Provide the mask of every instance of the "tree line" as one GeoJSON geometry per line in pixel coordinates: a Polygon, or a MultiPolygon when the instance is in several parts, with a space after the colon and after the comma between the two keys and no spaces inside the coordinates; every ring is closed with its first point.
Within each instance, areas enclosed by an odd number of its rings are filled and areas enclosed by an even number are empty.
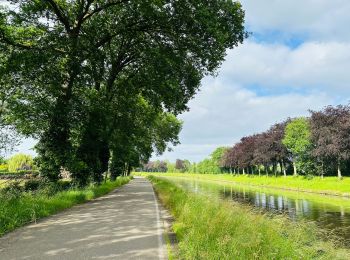
{"type": "Polygon", "coordinates": [[[147,161],[153,152],[162,153],[169,142],[177,145],[181,122],[175,117],[188,109],[187,104],[199,89],[201,79],[207,75],[214,75],[224,59],[227,48],[233,48],[244,41],[247,35],[244,28],[244,12],[239,2],[220,0],[209,1],[195,0],[173,1],[143,0],[113,0],[109,1],[89,0],[25,1],[11,1],[0,7],[0,52],[1,120],[21,134],[39,140],[36,149],[38,156],[36,161],[42,175],[52,181],[58,181],[62,170],[69,170],[74,180],[83,185],[90,181],[101,182],[103,172],[110,170],[112,178],[128,172],[143,161],[147,161]]]}
{"type": "Polygon", "coordinates": [[[179,167],[168,167],[167,172],[217,173],[252,174],[266,174],[281,175],[285,176],[290,175],[317,175],[323,177],[324,175],[341,177],[350,170],[350,105],[340,105],[338,106],[329,106],[319,111],[310,111],[310,117],[290,118],[282,122],[274,124],[266,131],[241,138],[239,142],[230,147],[219,147],[212,153],[210,157],[198,163],[178,163],[183,161],[178,159],[175,165],[179,167]]]}
{"type": "Polygon", "coordinates": [[[141,165],[141,166],[135,169],[136,171],[141,172],[157,172],[180,173],[196,173],[211,174],[215,174],[227,172],[225,168],[221,166],[221,159],[228,148],[229,147],[218,147],[209,157],[198,163],[192,162],[188,160],[184,159],[178,159],[173,163],[169,161],[164,161],[160,160],[154,161],[150,161],[141,165]]]}

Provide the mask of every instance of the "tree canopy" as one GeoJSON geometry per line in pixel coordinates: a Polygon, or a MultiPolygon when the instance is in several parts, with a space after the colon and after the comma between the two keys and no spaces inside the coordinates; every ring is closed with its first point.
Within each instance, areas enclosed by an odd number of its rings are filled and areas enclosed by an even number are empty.
{"type": "Polygon", "coordinates": [[[244,28],[244,12],[239,2],[221,0],[209,1],[187,0],[182,1],[128,0],[105,1],[91,0],[65,0],[25,1],[9,1],[9,5],[0,7],[0,40],[2,81],[0,86],[12,92],[8,102],[7,122],[13,126],[22,134],[39,139],[37,149],[41,173],[53,181],[57,180],[62,169],[68,169],[82,185],[92,178],[98,182],[110,163],[113,176],[129,171],[143,160],[148,160],[153,151],[164,152],[167,142],[178,143],[177,137],[182,124],[174,117],[188,109],[187,104],[199,89],[201,79],[206,75],[215,75],[226,54],[226,49],[234,47],[241,43],[247,35],[244,28]]]}
{"type": "Polygon", "coordinates": [[[295,163],[301,163],[306,160],[309,155],[312,143],[311,142],[311,136],[310,123],[307,118],[301,117],[302,118],[297,118],[293,120],[286,125],[284,137],[282,141],[285,146],[291,153],[294,166],[294,175],[297,175],[297,169],[295,163]]]}
{"type": "MultiPolygon", "coordinates": [[[[322,177],[325,175],[336,175],[342,179],[343,173],[348,175],[350,167],[350,105],[340,105],[338,106],[329,106],[319,111],[310,111],[310,117],[301,117],[292,119],[288,119],[280,123],[276,123],[264,132],[243,137],[231,147],[219,147],[208,157],[197,163],[191,163],[186,160],[181,160],[181,162],[187,161],[186,172],[194,173],[213,174],[221,173],[242,174],[260,174],[262,172],[268,175],[272,173],[276,176],[278,174],[286,176],[288,174],[296,173],[298,168],[298,174],[306,176],[319,175],[322,177]]],[[[176,172],[176,168],[173,163],[166,162],[162,163],[167,166],[168,172],[176,172]]],[[[144,170],[149,171],[145,167],[138,170],[144,170]]],[[[153,171],[164,171],[155,169],[150,168],[153,171]]]]}

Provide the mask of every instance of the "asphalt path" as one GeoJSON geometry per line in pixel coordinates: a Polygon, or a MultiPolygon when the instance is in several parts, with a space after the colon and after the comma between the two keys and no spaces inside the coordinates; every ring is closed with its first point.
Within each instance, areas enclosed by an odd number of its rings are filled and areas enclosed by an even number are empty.
{"type": "Polygon", "coordinates": [[[0,260],[6,260],[33,259],[37,260],[46,259],[72,259],[76,260],[85,259],[166,259],[166,247],[163,240],[163,226],[161,222],[156,198],[152,186],[149,181],[143,178],[135,178],[129,183],[109,194],[87,203],[76,206],[70,209],[21,228],[0,238],[0,260]]]}

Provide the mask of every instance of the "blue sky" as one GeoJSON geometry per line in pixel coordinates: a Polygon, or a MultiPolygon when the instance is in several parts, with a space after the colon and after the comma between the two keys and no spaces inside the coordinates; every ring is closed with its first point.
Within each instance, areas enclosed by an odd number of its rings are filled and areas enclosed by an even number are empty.
{"type": "Polygon", "coordinates": [[[247,30],[252,33],[251,37],[241,46],[233,50],[229,50],[225,61],[222,66],[218,77],[205,79],[200,93],[190,103],[190,111],[180,116],[184,121],[184,126],[180,136],[181,144],[159,157],[152,159],[167,159],[173,161],[177,158],[199,161],[210,154],[217,147],[223,145],[232,145],[243,136],[266,130],[272,124],[288,117],[307,115],[309,109],[320,109],[327,105],[344,104],[348,103],[350,91],[348,84],[350,80],[350,35],[348,28],[350,21],[350,0],[267,0],[263,1],[251,0],[240,1],[246,11],[246,22],[247,30]]]}
{"type": "MultiPolygon", "coordinates": [[[[215,78],[208,77],[203,80],[201,90],[190,103],[190,111],[180,116],[184,123],[183,129],[180,135],[181,144],[172,150],[152,159],[165,159],[173,161],[177,158],[199,161],[209,155],[216,147],[233,145],[243,136],[266,130],[272,124],[288,117],[294,117],[308,114],[308,109],[316,110],[328,105],[343,104],[348,103],[350,91],[348,84],[350,80],[350,35],[348,27],[350,23],[350,0],[267,0],[263,1],[251,0],[241,0],[243,7],[246,11],[246,22],[247,30],[253,34],[244,44],[233,50],[228,50],[226,59],[219,71],[219,75],[215,78]]],[[[30,149],[34,142],[26,139],[18,151],[34,153],[30,149]]]]}

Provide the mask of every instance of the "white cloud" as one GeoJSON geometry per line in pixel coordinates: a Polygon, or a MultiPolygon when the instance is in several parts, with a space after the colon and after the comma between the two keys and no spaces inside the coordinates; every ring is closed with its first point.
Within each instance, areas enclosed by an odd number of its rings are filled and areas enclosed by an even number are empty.
{"type": "Polygon", "coordinates": [[[236,82],[247,85],[258,84],[266,88],[287,86],[299,89],[308,88],[309,91],[314,89],[334,92],[335,89],[341,94],[348,91],[350,79],[350,75],[349,71],[350,65],[350,43],[326,42],[307,42],[294,49],[288,47],[280,44],[265,44],[248,41],[244,44],[235,50],[230,50],[221,71],[221,78],[227,78],[226,80],[230,82],[236,82]]]}
{"type": "Polygon", "coordinates": [[[168,159],[173,161],[177,158],[185,158],[195,161],[199,161],[212,152],[216,147],[224,145],[231,145],[239,140],[243,136],[263,131],[267,129],[273,124],[281,121],[289,117],[294,117],[308,114],[308,109],[319,109],[333,102],[333,101],[328,95],[324,93],[305,95],[292,93],[275,96],[259,96],[253,92],[236,85],[223,84],[219,79],[207,79],[204,84],[202,90],[198,95],[190,104],[191,111],[181,116],[184,121],[184,127],[180,137],[182,144],[175,148],[173,152],[164,154],[160,159],[168,159]]]}
{"type": "MultiPolygon", "coordinates": [[[[178,158],[184,158],[199,161],[212,152],[217,146],[233,144],[243,136],[266,130],[271,124],[278,122],[288,117],[306,115],[309,109],[319,109],[326,105],[347,102],[350,92],[348,84],[350,80],[350,37],[348,26],[350,22],[350,0],[270,0],[266,1],[252,0],[241,0],[243,7],[246,11],[246,19],[249,31],[260,36],[259,42],[254,42],[254,36],[236,49],[228,51],[228,55],[217,79],[205,79],[202,90],[190,104],[191,111],[181,116],[184,121],[184,128],[180,135],[182,144],[174,148],[174,152],[165,154],[160,158],[174,160],[178,158]],[[279,37],[300,43],[300,39],[307,40],[298,46],[288,47],[279,37]],[[272,35],[268,38],[260,38],[262,36],[272,35]],[[279,36],[275,38],[276,31],[279,36]]],[[[28,143],[21,148],[25,150],[32,144],[28,143]]]]}
{"type": "Polygon", "coordinates": [[[287,36],[291,34],[304,34],[310,39],[318,40],[327,39],[350,39],[347,26],[350,22],[350,1],[346,0],[273,0],[266,1],[248,0],[241,0],[243,7],[246,11],[246,20],[250,30],[253,32],[276,31],[280,31],[287,36]]]}

